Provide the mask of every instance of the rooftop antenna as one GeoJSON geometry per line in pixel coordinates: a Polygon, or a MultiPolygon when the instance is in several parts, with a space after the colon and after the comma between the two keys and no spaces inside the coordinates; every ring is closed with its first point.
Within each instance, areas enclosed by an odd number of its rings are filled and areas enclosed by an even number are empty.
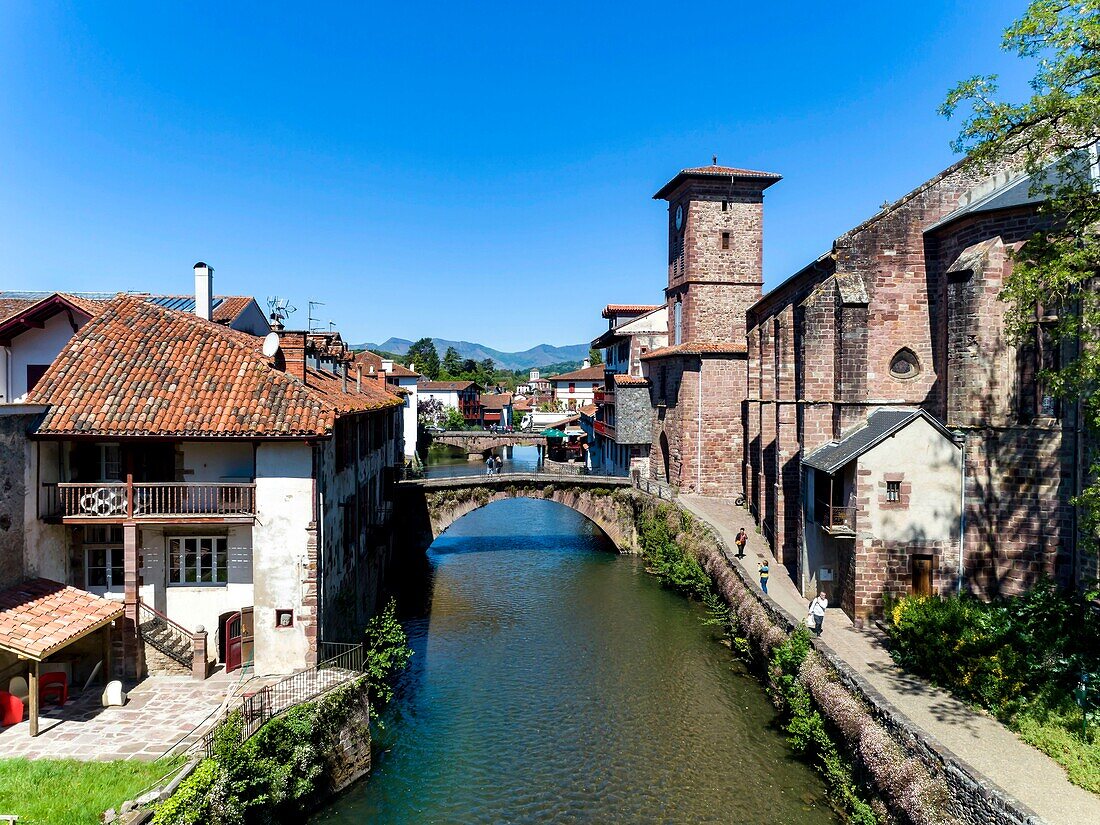
{"type": "Polygon", "coordinates": [[[716,155],[712,155],[712,165],[717,165],[717,155],[715,154],[716,155]]]}
{"type": "Polygon", "coordinates": [[[324,302],[310,301],[308,302],[307,319],[307,327],[310,332],[320,331],[315,328],[315,321],[319,321],[321,319],[316,319],[314,315],[314,307],[325,306],[324,302]]]}
{"type": "Polygon", "coordinates": [[[269,310],[269,316],[272,322],[281,325],[291,315],[298,310],[290,303],[289,299],[281,298],[278,296],[271,296],[267,298],[267,303],[269,310]]]}

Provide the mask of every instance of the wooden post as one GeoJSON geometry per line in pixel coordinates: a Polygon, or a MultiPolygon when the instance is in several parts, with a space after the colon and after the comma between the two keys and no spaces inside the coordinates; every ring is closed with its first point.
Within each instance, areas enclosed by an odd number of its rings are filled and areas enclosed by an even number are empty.
{"type": "Polygon", "coordinates": [[[38,717],[39,711],[39,672],[40,664],[38,661],[34,661],[28,675],[29,675],[29,716],[30,734],[33,738],[38,735],[39,731],[38,717]]]}
{"type": "Polygon", "coordinates": [[[111,635],[113,623],[108,625],[101,630],[101,636],[103,667],[103,681],[105,686],[112,679],[111,662],[111,657],[112,644],[111,635]]]}
{"type": "Polygon", "coordinates": [[[127,519],[132,521],[134,513],[134,509],[133,505],[134,501],[133,490],[133,477],[132,473],[127,473],[126,480],[127,511],[127,519]]]}

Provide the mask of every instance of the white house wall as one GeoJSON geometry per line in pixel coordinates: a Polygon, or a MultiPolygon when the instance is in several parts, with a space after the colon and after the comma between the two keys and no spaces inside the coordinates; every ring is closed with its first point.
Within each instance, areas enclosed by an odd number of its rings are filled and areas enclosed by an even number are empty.
{"type": "Polygon", "coordinates": [[[868,530],[874,538],[889,542],[956,541],[958,533],[961,455],[960,449],[940,431],[925,420],[919,418],[914,421],[861,456],[859,460],[859,482],[861,498],[865,493],[868,501],[868,530]],[[884,506],[887,474],[904,473],[902,483],[909,486],[908,505],[904,507],[884,506]]]}
{"type": "Polygon", "coordinates": [[[252,530],[254,595],[255,652],[256,674],[285,673],[301,668],[306,663],[307,641],[301,623],[297,620],[302,608],[307,552],[307,532],[313,516],[312,448],[304,443],[274,443],[262,443],[256,451],[256,523],[252,530]],[[293,609],[295,620],[290,628],[276,627],[275,609],[293,609]]]}
{"type": "Polygon", "coordinates": [[[416,453],[418,432],[417,425],[417,411],[418,399],[417,380],[412,377],[398,379],[398,386],[406,391],[405,401],[403,411],[403,427],[404,453],[405,457],[411,457],[416,453]]]}
{"type": "Polygon", "coordinates": [[[251,480],[253,472],[254,450],[251,443],[219,442],[184,442],[183,451],[185,473],[184,480],[189,482],[246,481],[251,480]]]}
{"type": "Polygon", "coordinates": [[[8,361],[7,380],[10,394],[2,400],[11,403],[28,393],[26,369],[28,365],[50,365],[75,333],[69,322],[67,314],[62,312],[46,320],[42,329],[30,329],[15,337],[12,342],[8,361]]]}

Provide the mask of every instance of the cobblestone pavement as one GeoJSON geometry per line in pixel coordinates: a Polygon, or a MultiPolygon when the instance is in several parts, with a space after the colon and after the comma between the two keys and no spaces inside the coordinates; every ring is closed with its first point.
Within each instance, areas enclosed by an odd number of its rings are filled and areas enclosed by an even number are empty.
{"type": "Polygon", "coordinates": [[[100,704],[101,687],[90,687],[86,693],[70,699],[64,707],[43,706],[40,718],[40,734],[33,738],[29,735],[29,720],[0,731],[0,755],[5,757],[52,758],[69,758],[100,761],[134,759],[151,761],[167,753],[181,753],[212,724],[228,693],[241,685],[240,674],[217,673],[203,682],[184,676],[149,677],[130,689],[126,706],[103,708],[100,704]]]}
{"type": "MultiPolygon", "coordinates": [[[[1069,782],[1063,769],[1046,755],[1022,741],[999,722],[897,667],[884,646],[881,632],[857,629],[840,609],[828,609],[821,640],[912,722],[1002,789],[1005,794],[1021,801],[1052,825],[1095,825],[1100,822],[1100,798],[1069,782]]],[[[764,538],[755,532],[752,516],[729,501],[684,494],[677,501],[716,529],[731,549],[738,529],[744,525],[750,537],[743,561],[728,553],[731,560],[755,578],[760,560],[769,559],[771,573],[768,597],[797,619],[805,618],[808,603],[772,555],[764,538]]]]}

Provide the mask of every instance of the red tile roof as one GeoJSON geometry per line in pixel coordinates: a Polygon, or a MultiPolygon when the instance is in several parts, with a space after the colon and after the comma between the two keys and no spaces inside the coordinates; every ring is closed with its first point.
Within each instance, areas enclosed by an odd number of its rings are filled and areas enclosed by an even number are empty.
{"type": "Polygon", "coordinates": [[[652,350],[640,356],[641,360],[645,361],[676,356],[693,356],[713,354],[744,355],[747,351],[745,345],[731,342],[686,342],[679,345],[664,347],[652,350]]]}
{"type": "Polygon", "coordinates": [[[477,384],[472,381],[428,381],[418,383],[417,387],[418,391],[459,391],[471,389],[477,389],[477,384]]]}
{"type": "Polygon", "coordinates": [[[370,382],[356,392],[353,379],[344,387],[341,377],[310,368],[305,382],[275,368],[273,359],[261,355],[261,339],[197,317],[191,313],[169,310],[135,296],[119,295],[70,340],[26,400],[51,405],[37,431],[41,434],[196,437],[295,437],[329,434],[339,415],[399,405],[401,399],[370,382]]]}
{"type": "Polygon", "coordinates": [[[573,381],[598,380],[603,378],[605,374],[605,367],[601,364],[558,375],[550,376],[548,380],[552,382],[573,381]]]}
{"type": "Polygon", "coordinates": [[[512,393],[497,393],[495,394],[483,394],[480,398],[480,402],[483,409],[499,411],[512,404],[513,398],[512,393]]]}
{"type": "Polygon", "coordinates": [[[123,605],[119,602],[99,597],[85,591],[43,578],[35,578],[0,592],[0,648],[22,656],[41,661],[78,638],[108,624],[123,613],[123,605]]]}
{"type": "Polygon", "coordinates": [[[619,305],[609,304],[602,310],[602,318],[609,319],[617,315],[628,314],[643,314],[660,309],[663,305],[619,305]]]}
{"type": "MultiPolygon", "coordinates": [[[[382,370],[382,357],[370,351],[362,351],[355,354],[354,359],[356,363],[362,365],[364,372],[364,376],[369,374],[370,367],[374,367],[375,374],[380,374],[382,370]]],[[[392,370],[385,374],[395,377],[419,377],[420,374],[415,372],[400,364],[394,362],[392,370]]]]}
{"type": "Polygon", "coordinates": [[[616,374],[613,378],[615,386],[640,387],[649,386],[649,381],[646,377],[635,376],[624,374],[616,374]]]}
{"type": "Polygon", "coordinates": [[[780,180],[781,176],[777,174],[767,172],[723,166],[714,164],[709,166],[696,167],[683,169],[659,190],[652,198],[657,199],[663,199],[668,195],[684,180],[688,178],[711,178],[750,179],[765,183],[764,188],[780,180]]]}
{"type": "Polygon", "coordinates": [[[27,298],[18,298],[6,297],[0,294],[0,321],[6,320],[12,315],[23,310],[37,302],[36,300],[27,298]]]}

